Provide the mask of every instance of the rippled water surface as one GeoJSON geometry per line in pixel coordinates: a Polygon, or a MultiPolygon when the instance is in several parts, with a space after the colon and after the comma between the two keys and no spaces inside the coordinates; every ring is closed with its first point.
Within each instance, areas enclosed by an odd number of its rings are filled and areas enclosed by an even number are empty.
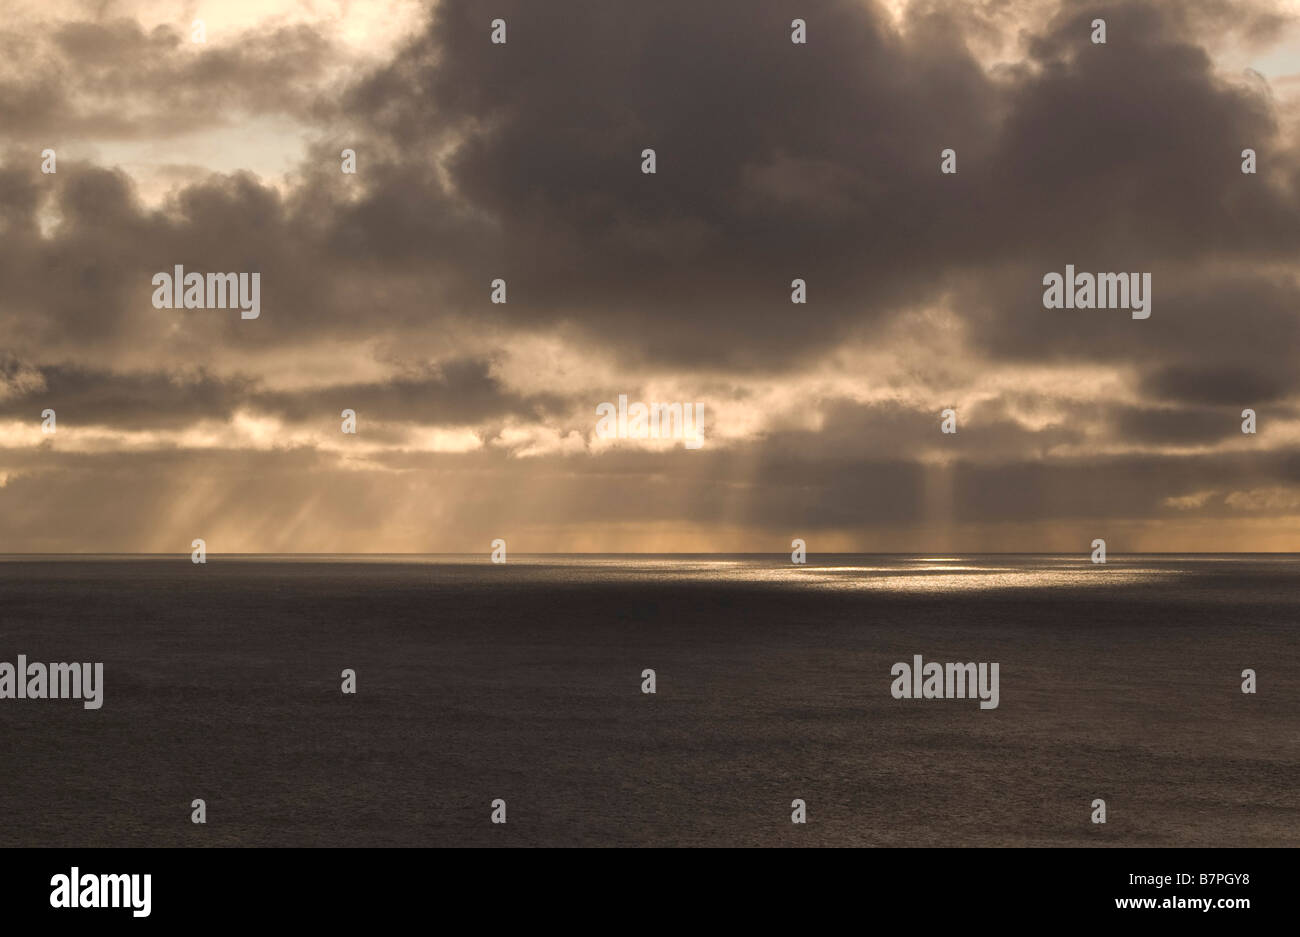
{"type": "Polygon", "coordinates": [[[1300,839],[1300,647],[1297,629],[1300,558],[1289,556],[1113,556],[1101,567],[1082,556],[811,556],[804,567],[778,556],[513,556],[501,566],[483,556],[211,557],[204,567],[180,557],[0,557],[0,660],[104,661],[104,708],[91,712],[69,701],[0,700],[1,843],[67,845],[489,845],[933,845],[1096,844],[1295,845],[1300,839]],[[890,666],[919,654],[927,661],[999,661],[1000,707],[982,711],[975,700],[894,700],[890,666]],[[1089,823],[1091,800],[1106,798],[1111,818],[1104,827],[1089,823]],[[808,802],[808,825],[789,823],[791,799],[808,802]],[[188,822],[193,798],[208,802],[207,826],[188,822]],[[488,822],[493,798],[509,803],[505,827],[488,822]],[[357,671],[358,695],[339,693],[342,669],[357,671]],[[1259,693],[1241,694],[1242,669],[1258,671],[1259,693]],[[641,693],[642,672],[656,670],[658,693],[641,693]]]}

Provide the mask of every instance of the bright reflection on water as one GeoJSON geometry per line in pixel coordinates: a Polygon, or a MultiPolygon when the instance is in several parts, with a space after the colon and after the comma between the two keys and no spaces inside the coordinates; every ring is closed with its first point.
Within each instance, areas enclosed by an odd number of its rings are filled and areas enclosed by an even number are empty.
{"type": "MultiPolygon", "coordinates": [[[[291,563],[428,565],[435,578],[500,575],[517,580],[546,581],[569,585],[587,582],[721,582],[785,584],[795,588],[900,592],[942,592],[1053,587],[1057,586],[1101,588],[1169,580],[1222,558],[1206,555],[1111,555],[1105,565],[1094,565],[1086,552],[1078,555],[1008,554],[960,555],[811,554],[805,566],[791,563],[789,554],[509,554],[507,565],[494,565],[485,550],[482,554],[380,554],[208,555],[209,564],[291,563]]],[[[45,555],[40,561],[74,560],[80,562],[139,560],[174,563],[179,559],[170,555],[116,555],[61,557],[45,555]]],[[[0,556],[0,562],[38,559],[37,557],[0,556]]],[[[1247,563],[1248,557],[1232,557],[1247,563]]]]}
{"type": "Polygon", "coordinates": [[[1112,555],[1104,566],[1091,563],[1090,556],[1016,555],[920,556],[847,554],[810,558],[805,566],[791,563],[788,555],[780,555],[712,556],[524,557],[524,562],[557,563],[572,575],[584,568],[590,574],[604,573],[618,578],[779,583],[823,590],[922,593],[1058,587],[1110,587],[1167,581],[1187,574],[1193,564],[1209,557],[1112,555]]]}
{"type": "MultiPolygon", "coordinates": [[[[276,564],[326,564],[353,567],[355,576],[372,566],[429,566],[430,582],[466,583],[501,577],[503,582],[549,584],[568,587],[601,583],[763,583],[822,590],[915,593],[971,592],[1060,587],[1098,589],[1120,586],[1170,584],[1194,577],[1201,583],[1261,576],[1254,588],[1263,589],[1300,573],[1300,554],[1111,554],[1105,565],[1093,564],[1089,554],[985,554],[951,555],[810,554],[805,566],[791,563],[789,554],[509,554],[507,565],[492,564],[487,550],[474,554],[208,554],[209,568],[261,566],[270,571],[276,564]]],[[[189,566],[189,555],[9,555],[0,555],[0,562],[77,563],[152,563],[189,566]]]]}

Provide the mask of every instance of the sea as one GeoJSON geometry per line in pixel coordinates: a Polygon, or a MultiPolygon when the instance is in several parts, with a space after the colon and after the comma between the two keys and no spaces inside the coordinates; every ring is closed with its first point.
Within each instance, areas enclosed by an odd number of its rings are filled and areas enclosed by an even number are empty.
{"type": "Polygon", "coordinates": [[[500,565],[483,555],[209,555],[201,566],[185,555],[0,556],[0,661],[103,662],[103,707],[91,711],[71,699],[0,699],[0,846],[322,846],[465,847],[574,846],[1297,846],[1300,835],[1300,555],[1111,555],[1103,566],[1077,555],[812,555],[800,566],[784,555],[513,555],[500,565]],[[972,699],[895,698],[893,668],[920,655],[927,662],[997,662],[1001,676],[996,709],[972,699]]]}

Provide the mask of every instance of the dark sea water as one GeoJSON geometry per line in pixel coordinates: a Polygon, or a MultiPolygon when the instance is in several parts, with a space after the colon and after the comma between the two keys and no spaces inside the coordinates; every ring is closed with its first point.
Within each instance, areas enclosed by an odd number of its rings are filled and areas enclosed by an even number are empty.
{"type": "Polygon", "coordinates": [[[783,556],[513,557],[503,566],[479,557],[211,557],[200,567],[185,557],[0,557],[0,661],[104,661],[104,707],[90,712],[75,701],[0,700],[0,845],[125,846],[202,845],[1112,845],[1295,846],[1300,840],[1300,556],[1114,556],[1102,567],[1081,556],[813,556],[800,568],[783,556]],[[1000,662],[1000,707],[983,711],[976,700],[894,700],[890,666],[917,653],[927,661],[1000,662]],[[340,693],[341,669],[357,671],[358,695],[340,693]],[[207,825],[189,822],[193,798],[207,801],[207,825]],[[808,824],[790,823],[792,799],[807,801],[808,824]],[[1242,669],[1257,670],[1259,693],[1241,693],[1242,669]],[[1090,823],[1092,800],[1107,800],[1108,823],[1090,823]],[[507,824],[489,822],[494,798],[507,801],[507,824]],[[641,693],[643,669],[657,671],[657,694],[641,693]]]}

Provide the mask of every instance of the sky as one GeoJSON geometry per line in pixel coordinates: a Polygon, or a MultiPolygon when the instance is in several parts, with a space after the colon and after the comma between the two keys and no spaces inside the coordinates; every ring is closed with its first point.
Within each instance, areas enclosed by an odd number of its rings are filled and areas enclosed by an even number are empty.
{"type": "Polygon", "coordinates": [[[1088,552],[1097,537],[1113,552],[1300,551],[1300,5],[1268,2],[862,2],[858,0],[554,0],[103,2],[9,0],[0,30],[0,552],[188,552],[193,538],[226,552],[484,552],[500,537],[512,552],[788,552],[795,537],[816,552],[1088,552]],[[1043,277],[1070,264],[1081,271],[1151,273],[1151,311],[1043,308],[1043,277]],[[260,316],[219,308],[156,308],[153,277],[178,265],[199,272],[258,272],[260,316]],[[627,401],[699,404],[703,442],[606,436],[597,408],[627,401]],[[1242,433],[1243,409],[1256,411],[1257,433],[1242,433]],[[806,303],[791,303],[793,279],[806,282],[806,303]],[[807,43],[791,42],[793,19],[805,21],[807,43]],[[1257,172],[1242,173],[1244,148],[1256,151],[1257,172]],[[956,173],[940,172],[943,150],[955,151],[956,173]],[[356,152],[356,173],[342,172],[342,150],[356,152]],[[506,21],[506,43],[490,41],[496,18],[506,21]],[[344,409],[356,412],[356,433],[342,432],[344,409]]]}

